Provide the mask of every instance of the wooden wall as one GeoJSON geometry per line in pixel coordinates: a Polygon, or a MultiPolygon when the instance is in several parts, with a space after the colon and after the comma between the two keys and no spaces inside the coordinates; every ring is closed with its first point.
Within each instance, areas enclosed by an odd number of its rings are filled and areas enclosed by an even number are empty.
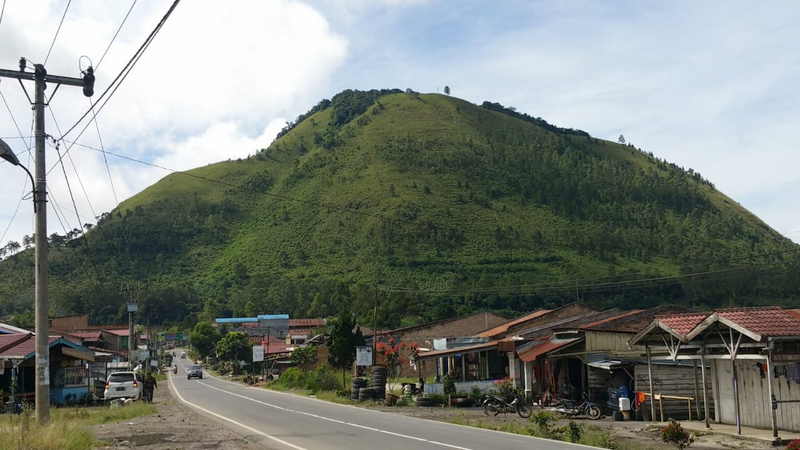
{"type": "MultiPolygon", "coordinates": [[[[738,385],[742,425],[766,428],[771,428],[771,403],[768,393],[768,380],[756,363],[765,361],[745,360],[736,362],[739,381],[738,385]]],[[[722,423],[735,424],[735,407],[733,393],[731,361],[723,360],[714,360],[720,406],[720,419],[722,423]]],[[[777,423],[779,429],[794,431],[800,431],[800,403],[780,404],[777,410],[777,423]]],[[[783,376],[773,379],[773,388],[776,398],[780,400],[800,400],[800,384],[790,380],[783,376]]]]}
{"type": "MultiPolygon", "coordinates": [[[[653,364],[653,390],[655,394],[673,395],[687,397],[695,397],[695,386],[692,366],[677,365],[653,364]]],[[[680,420],[687,419],[689,415],[687,402],[682,400],[665,400],[663,402],[664,415],[665,421],[669,418],[680,420]]],[[[635,391],[649,392],[648,368],[645,364],[635,366],[635,391]]],[[[709,403],[709,411],[710,417],[714,417],[714,408],[711,372],[707,366],[706,375],[707,395],[709,403]]],[[[703,412],[702,393],[702,380],[700,366],[698,361],[697,372],[697,380],[698,392],[696,398],[699,402],[701,417],[703,412]]],[[[697,420],[697,408],[693,401],[691,414],[693,420],[697,420]]],[[[660,420],[659,405],[656,401],[656,420],[660,420]]],[[[644,406],[649,417],[650,407],[649,400],[644,406]]]]}

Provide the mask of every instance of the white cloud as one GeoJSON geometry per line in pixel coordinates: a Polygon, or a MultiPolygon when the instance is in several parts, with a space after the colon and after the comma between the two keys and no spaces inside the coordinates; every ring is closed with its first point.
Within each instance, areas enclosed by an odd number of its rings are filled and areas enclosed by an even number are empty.
{"type": "MultiPolygon", "coordinates": [[[[182,1],[120,89],[98,118],[106,149],[180,170],[247,155],[267,145],[286,121],[328,94],[329,77],[347,57],[348,41],[330,28],[327,19],[314,8],[297,0],[241,1],[229,4],[212,0],[182,1]]],[[[129,0],[73,3],[47,65],[48,72],[77,77],[79,56],[86,54],[97,63],[130,4],[129,0]]],[[[48,2],[9,2],[0,31],[0,67],[16,69],[18,57],[24,56],[41,63],[65,6],[56,0],[48,2]]],[[[97,70],[96,97],[101,93],[166,11],[171,1],[138,2],[110,52],[97,70]]],[[[98,152],[75,147],[71,152],[96,214],[111,209],[116,205],[102,158],[98,152]]],[[[109,156],[113,180],[120,202],[168,173],[109,156]]],[[[62,87],[51,104],[62,129],[71,124],[90,105],[77,88],[62,87]]],[[[14,211],[25,175],[16,169],[0,163],[0,177],[9,184],[0,193],[0,233],[14,211]]],[[[0,83],[26,136],[30,125],[30,107],[16,82],[0,83]]],[[[50,175],[51,192],[69,222],[77,223],[60,167],[50,175]]],[[[93,216],[68,161],[67,170],[83,221],[93,216]]],[[[30,207],[16,218],[8,237],[16,239],[30,230],[30,207]]],[[[0,137],[15,136],[17,132],[0,104],[0,137]]],[[[100,145],[94,127],[88,128],[80,141],[93,146],[100,145]]],[[[19,140],[7,140],[19,154],[24,149],[19,140]]],[[[51,214],[51,229],[58,230],[58,221],[51,214]]],[[[49,164],[57,159],[54,151],[48,150],[49,164]]],[[[54,123],[47,123],[50,134],[57,135],[54,123]]]]}

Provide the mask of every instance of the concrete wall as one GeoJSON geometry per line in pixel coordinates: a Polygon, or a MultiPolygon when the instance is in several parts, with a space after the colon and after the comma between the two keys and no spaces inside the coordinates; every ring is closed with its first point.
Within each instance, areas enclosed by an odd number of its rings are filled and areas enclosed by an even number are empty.
{"type": "MultiPolygon", "coordinates": [[[[749,426],[767,428],[771,428],[771,404],[768,392],[768,380],[756,363],[762,363],[766,361],[744,360],[736,362],[738,381],[741,421],[743,426],[749,426]]],[[[732,370],[730,361],[724,360],[714,360],[714,366],[716,379],[715,386],[718,390],[715,394],[720,404],[720,418],[721,423],[735,424],[735,409],[732,379],[732,370]]],[[[779,429],[794,431],[800,431],[800,403],[780,404],[777,410],[777,424],[779,429]]],[[[773,390],[775,397],[779,400],[800,400],[800,385],[782,376],[773,379],[773,390]]]]}

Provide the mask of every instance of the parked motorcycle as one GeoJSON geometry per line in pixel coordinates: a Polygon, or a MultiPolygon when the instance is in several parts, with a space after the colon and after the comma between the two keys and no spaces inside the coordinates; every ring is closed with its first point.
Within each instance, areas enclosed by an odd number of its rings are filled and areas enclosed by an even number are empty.
{"type": "Polygon", "coordinates": [[[496,395],[488,394],[482,403],[482,407],[485,415],[490,416],[496,416],[500,413],[516,413],[523,418],[527,418],[531,416],[531,409],[519,395],[515,395],[514,399],[510,402],[496,395]]]}
{"type": "Polygon", "coordinates": [[[585,395],[584,395],[580,403],[573,400],[565,399],[561,399],[555,406],[557,412],[573,417],[578,416],[584,416],[596,421],[602,417],[602,411],[597,405],[587,399],[585,395]]]}

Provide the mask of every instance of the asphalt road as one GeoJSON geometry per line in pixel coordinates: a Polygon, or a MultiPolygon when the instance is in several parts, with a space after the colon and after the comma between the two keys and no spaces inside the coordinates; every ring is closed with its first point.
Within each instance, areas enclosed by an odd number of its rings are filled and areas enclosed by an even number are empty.
{"type": "Polygon", "coordinates": [[[237,430],[251,436],[259,436],[265,447],[277,449],[314,450],[340,449],[353,450],[371,449],[394,450],[429,449],[433,450],[452,449],[468,450],[489,449],[528,450],[537,449],[571,450],[590,447],[439,422],[333,403],[291,394],[250,387],[220,379],[204,372],[204,380],[186,380],[185,371],[191,361],[178,359],[178,375],[170,375],[170,385],[180,401],[220,420],[237,430]]]}

